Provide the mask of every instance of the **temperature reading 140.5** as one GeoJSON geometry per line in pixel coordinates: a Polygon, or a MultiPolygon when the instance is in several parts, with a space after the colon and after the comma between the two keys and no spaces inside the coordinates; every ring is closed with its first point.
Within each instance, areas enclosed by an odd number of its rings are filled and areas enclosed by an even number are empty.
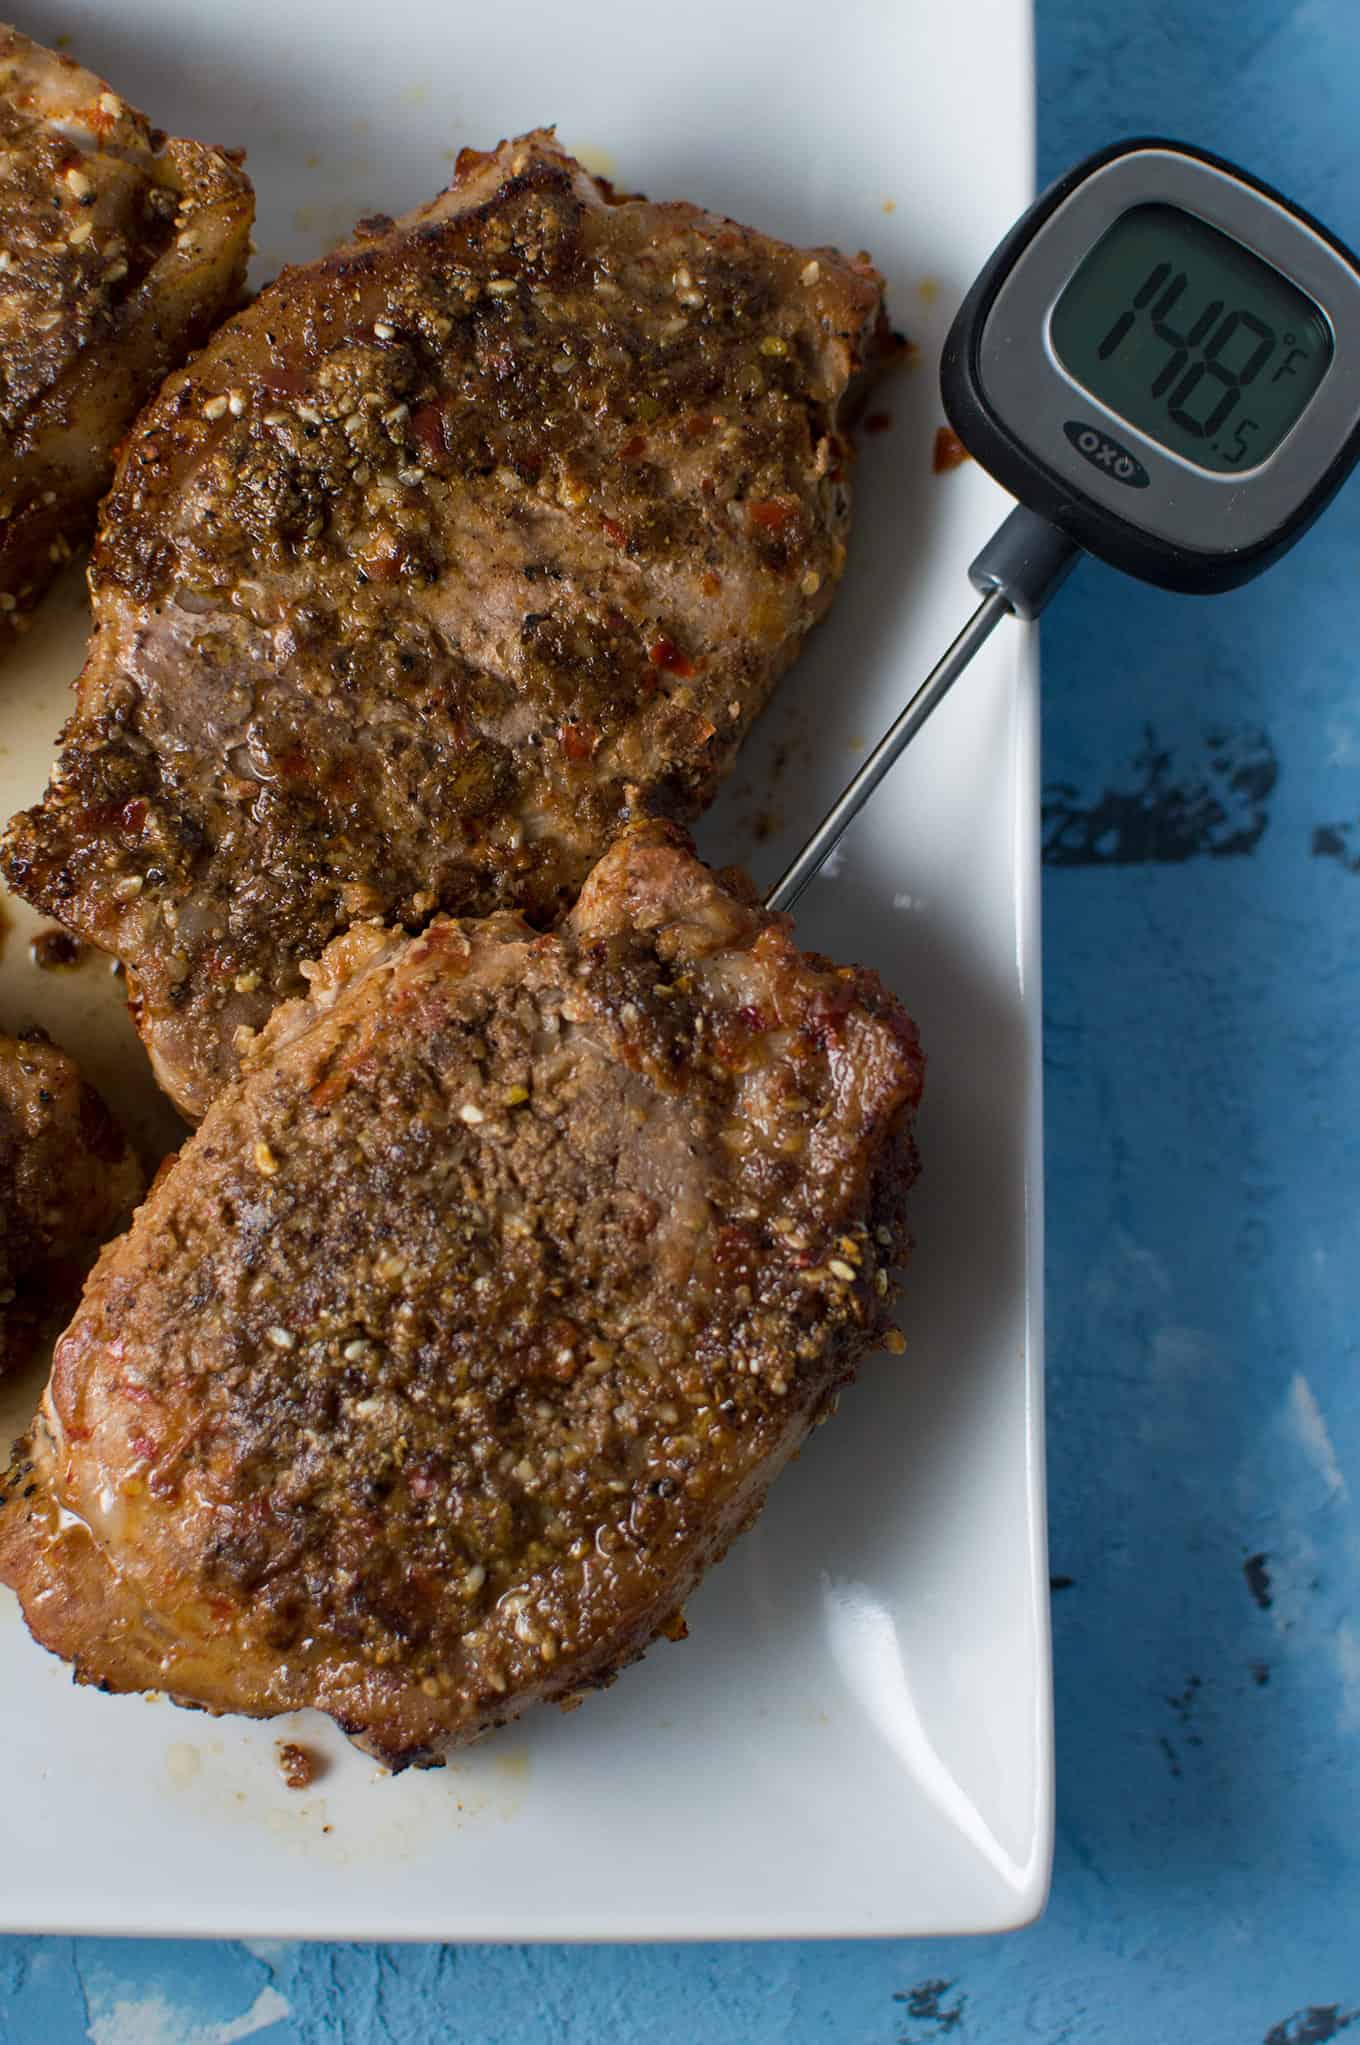
{"type": "Polygon", "coordinates": [[[1123,215],[1079,267],[1054,309],[1053,344],[1066,369],[1109,408],[1172,451],[1211,471],[1250,468],[1269,456],[1303,412],[1332,360],[1331,330],[1313,301],[1254,253],[1198,218],[1169,205],[1144,205],[1123,215]]]}

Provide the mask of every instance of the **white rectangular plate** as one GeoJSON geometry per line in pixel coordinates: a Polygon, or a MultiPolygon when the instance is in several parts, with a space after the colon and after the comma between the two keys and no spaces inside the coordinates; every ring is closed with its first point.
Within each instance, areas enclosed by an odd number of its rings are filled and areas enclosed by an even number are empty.
{"type": "MultiPolygon", "coordinates": [[[[436,1772],[387,1779],[310,1716],[261,1726],[73,1688],[66,1669],[31,1645],[7,1593],[0,1608],[0,1798],[13,1851],[0,1878],[0,1928],[100,1932],[519,1940],[989,1931],[1029,1921],[1046,1895],[1051,1839],[1050,1691],[1042,1465],[1036,676],[1031,643],[1007,625],[894,774],[799,917],[804,942],[877,967],[918,1016],[930,1060],[903,1358],[877,1357],[690,1608],[687,1644],[660,1644],[610,1691],[569,1716],[544,1711],[436,1772]],[[287,1791],[274,1763],[278,1738],[305,1738],[330,1764],[310,1792],[287,1791]]],[[[448,180],[451,153],[548,121],[594,166],[655,197],[689,197],[797,241],[869,248],[888,276],[891,311],[922,351],[876,400],[893,424],[865,439],[850,570],[836,606],[754,737],[700,844],[771,879],[959,624],[972,600],[964,570],[1003,507],[975,467],[933,475],[937,348],[963,287],[1030,193],[1032,68],[1028,0],[853,0],[849,6],[590,0],[580,7],[453,7],[444,0],[234,0],[230,8],[172,0],[69,0],[21,24],[40,39],[69,32],[73,50],[171,130],[246,147],[259,195],[257,276],[319,253],[365,211],[405,209],[448,180]]],[[[62,975],[32,966],[18,905],[0,969],[0,1022],[48,1024],[151,1143],[171,1130],[101,960],[62,975]]],[[[84,642],[83,590],[73,576],[0,680],[0,801],[5,813],[38,795],[84,642]]],[[[38,1388],[9,1388],[3,1419],[21,1426],[38,1388]]]]}

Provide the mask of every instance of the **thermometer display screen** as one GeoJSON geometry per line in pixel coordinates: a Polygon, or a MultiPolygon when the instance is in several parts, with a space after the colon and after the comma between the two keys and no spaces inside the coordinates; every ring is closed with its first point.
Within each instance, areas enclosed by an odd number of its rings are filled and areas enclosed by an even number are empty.
{"type": "Polygon", "coordinates": [[[1238,242],[1175,205],[1146,203],[1124,213],[1093,248],[1063,290],[1052,316],[1052,344],[1065,369],[1099,401],[1168,450],[1212,472],[1247,470],[1266,458],[1299,420],[1326,374],[1334,352],[1330,327],[1315,303],[1278,271],[1238,242]]]}

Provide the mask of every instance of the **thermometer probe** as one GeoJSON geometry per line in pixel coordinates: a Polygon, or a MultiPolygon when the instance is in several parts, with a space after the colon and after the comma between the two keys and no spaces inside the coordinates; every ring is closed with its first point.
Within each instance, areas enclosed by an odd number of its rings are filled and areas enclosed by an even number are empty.
{"type": "Polygon", "coordinates": [[[770,909],[791,909],[874,790],[1004,616],[1033,620],[1085,553],[1172,591],[1212,594],[1242,585],[1287,552],[1324,508],[1360,457],[1360,264],[1338,239],[1272,189],[1226,161],[1174,142],[1146,140],[1118,144],[1082,161],[1041,195],[995,251],[964,300],[945,343],[940,375],[945,409],[962,444],[1018,501],[968,570],[982,601],[806,844],[765,898],[770,909]]]}

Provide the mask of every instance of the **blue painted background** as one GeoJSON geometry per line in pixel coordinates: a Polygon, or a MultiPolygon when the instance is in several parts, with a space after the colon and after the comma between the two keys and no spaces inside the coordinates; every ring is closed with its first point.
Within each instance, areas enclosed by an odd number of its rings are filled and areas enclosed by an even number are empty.
{"type": "MultiPolygon", "coordinates": [[[[1059,1762],[1058,1850],[1052,1905],[1040,1927],[1007,1941],[602,1950],[279,1948],[37,1940],[0,1943],[0,2036],[7,2045],[314,2045],[702,2042],[706,2045],[1021,2045],[1319,2045],[1360,2024],[1360,1406],[1360,666],[1360,480],[1293,556],[1249,590],[1204,604],[1166,597],[1085,565],[1044,627],[1048,868],[1045,877],[1051,1505],[1059,1762]]],[[[1348,235],[1360,239],[1360,0],[1038,0],[1041,175],[1120,133],[1177,132],[1244,159],[1348,235]]],[[[107,1855],[116,1880],[117,1841],[72,1843],[107,1855]]],[[[22,1841],[8,1841],[11,1880],[22,1867],[22,1841]]]]}

